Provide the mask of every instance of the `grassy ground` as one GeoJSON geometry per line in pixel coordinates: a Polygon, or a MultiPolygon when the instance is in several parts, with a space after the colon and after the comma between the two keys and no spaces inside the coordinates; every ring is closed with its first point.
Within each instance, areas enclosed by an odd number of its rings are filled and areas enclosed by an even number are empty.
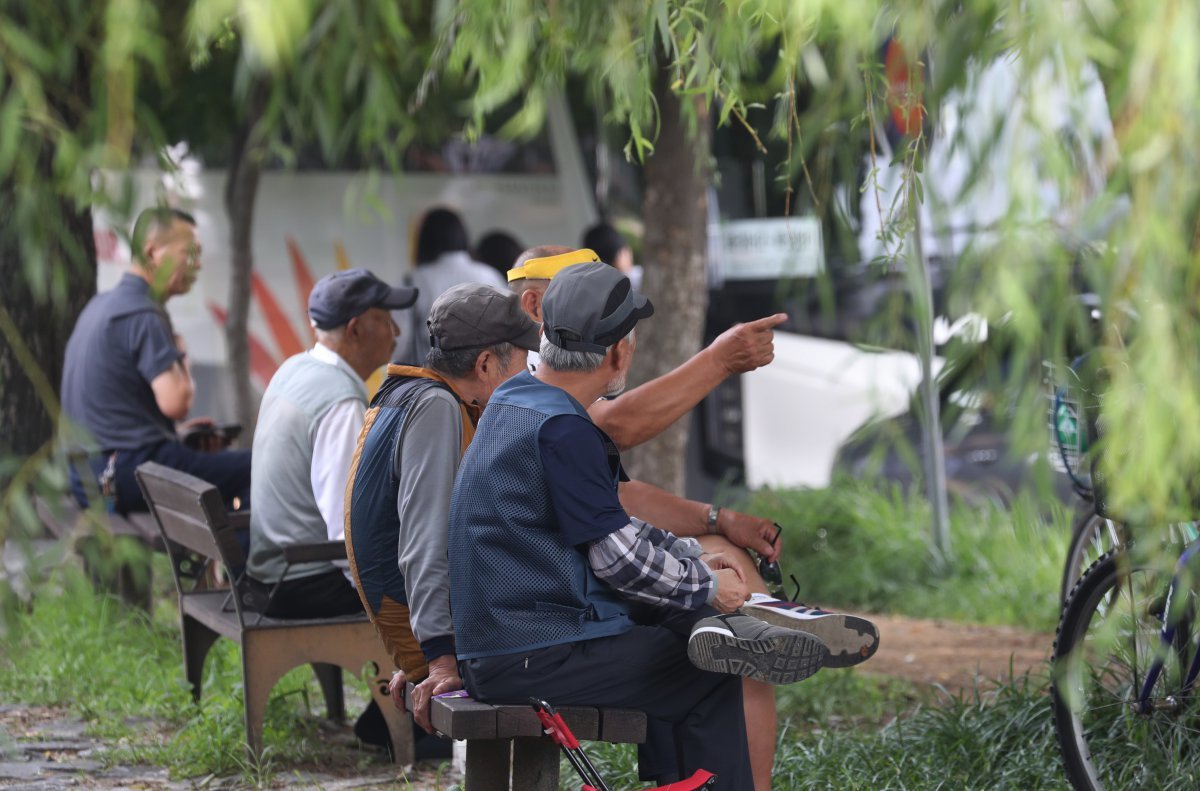
{"type": "MultiPolygon", "coordinates": [[[[87,717],[92,731],[120,745],[101,757],[109,762],[143,762],[170,767],[173,776],[235,775],[248,784],[268,783],[279,772],[302,766],[346,766],[380,760],[324,733],[316,723],[324,705],[308,670],[294,671],[277,686],[267,714],[264,761],[257,766],[244,763],[239,667],[235,647],[221,640],[210,656],[201,704],[195,705],[183,684],[174,603],[163,592],[154,618],[94,593],[82,577],[63,572],[57,585],[47,586],[17,618],[0,651],[0,700],[69,707],[87,717]]],[[[784,571],[802,580],[802,596],[811,601],[919,616],[1050,628],[1055,620],[1058,571],[1067,538],[1066,515],[1045,518],[1028,504],[1018,503],[1012,512],[954,510],[954,561],[940,566],[927,558],[928,511],[896,490],[845,480],[828,492],[760,492],[745,509],[771,517],[785,525],[784,571]]],[[[984,697],[952,699],[896,681],[847,672],[828,673],[779,693],[781,728],[775,788],[1055,788],[1063,786],[1050,728],[1045,679],[1020,680],[984,697]]],[[[632,749],[593,744],[589,748],[615,787],[635,788],[632,749]]],[[[564,788],[579,787],[564,765],[564,788]]]]}
{"type": "Polygon", "coordinates": [[[1070,536],[1070,515],[1058,507],[1044,508],[1027,499],[1018,499],[1008,511],[994,507],[972,508],[960,505],[952,507],[952,554],[946,563],[938,563],[928,550],[931,520],[929,508],[923,500],[906,496],[898,486],[844,478],[825,490],[765,490],[755,493],[742,509],[774,520],[784,527],[783,573],[798,579],[800,599],[840,607],[923,617],[1011,625],[1052,632],[1058,617],[1057,595],[1062,566],[1070,536]]]}

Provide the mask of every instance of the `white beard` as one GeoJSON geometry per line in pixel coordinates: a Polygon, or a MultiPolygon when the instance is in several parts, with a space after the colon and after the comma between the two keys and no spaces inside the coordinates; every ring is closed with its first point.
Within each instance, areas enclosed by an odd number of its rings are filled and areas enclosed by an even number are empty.
{"type": "Polygon", "coordinates": [[[623,392],[626,386],[627,374],[623,373],[621,375],[610,382],[607,387],[604,394],[605,397],[611,397],[616,396],[623,392]]]}

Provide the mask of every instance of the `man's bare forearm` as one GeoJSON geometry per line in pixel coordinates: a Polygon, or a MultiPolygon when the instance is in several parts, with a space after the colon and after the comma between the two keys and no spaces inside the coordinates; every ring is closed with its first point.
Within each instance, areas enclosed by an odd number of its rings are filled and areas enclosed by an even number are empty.
{"type": "Polygon", "coordinates": [[[706,348],[672,371],[623,394],[616,399],[596,401],[588,410],[593,421],[612,438],[621,449],[627,449],[643,443],[656,436],[692,409],[719,384],[730,375],[730,371],[721,364],[710,348],[706,348]]]}
{"type": "Polygon", "coordinates": [[[621,484],[619,490],[620,501],[626,512],[677,536],[686,537],[704,535],[707,531],[709,504],[688,500],[653,485],[639,481],[630,481],[621,484]]]}

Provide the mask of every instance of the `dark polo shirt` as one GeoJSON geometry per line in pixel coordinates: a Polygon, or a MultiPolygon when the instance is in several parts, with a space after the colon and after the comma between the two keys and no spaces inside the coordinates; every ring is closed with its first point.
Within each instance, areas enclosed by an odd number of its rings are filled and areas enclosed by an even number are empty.
{"type": "Polygon", "coordinates": [[[67,345],[61,391],[63,411],[72,422],[90,435],[90,442],[83,440],[91,450],[130,450],[176,439],[174,424],[158,407],[150,383],[184,356],[176,346],[170,321],[163,307],[150,296],[148,282],[134,275],[126,273],[116,287],[93,298],[80,315],[67,345]]]}

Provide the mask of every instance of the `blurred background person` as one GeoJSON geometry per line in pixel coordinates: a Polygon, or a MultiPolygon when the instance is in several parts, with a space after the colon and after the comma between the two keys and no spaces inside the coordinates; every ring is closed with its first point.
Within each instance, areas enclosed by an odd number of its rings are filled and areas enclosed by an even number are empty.
{"type": "Polygon", "coordinates": [[[643,271],[641,266],[635,265],[632,254],[632,250],[622,235],[612,225],[602,221],[585,231],[581,246],[595,251],[602,261],[614,267],[629,278],[634,289],[640,291],[643,271]]]}
{"type": "Polygon", "coordinates": [[[495,269],[507,284],[507,273],[524,250],[524,246],[513,235],[501,230],[492,230],[479,239],[476,244],[474,254],[474,259],[495,269]]]}
{"type": "Polygon", "coordinates": [[[467,282],[479,282],[506,289],[507,280],[492,268],[473,259],[469,251],[469,237],[464,222],[457,213],[447,207],[436,207],[427,211],[422,219],[417,233],[416,266],[411,275],[411,285],[418,289],[418,298],[410,313],[411,332],[403,333],[396,360],[423,366],[429,349],[429,332],[426,324],[432,304],[441,294],[455,285],[467,282]],[[404,343],[404,335],[410,339],[412,343],[404,343]]]}

